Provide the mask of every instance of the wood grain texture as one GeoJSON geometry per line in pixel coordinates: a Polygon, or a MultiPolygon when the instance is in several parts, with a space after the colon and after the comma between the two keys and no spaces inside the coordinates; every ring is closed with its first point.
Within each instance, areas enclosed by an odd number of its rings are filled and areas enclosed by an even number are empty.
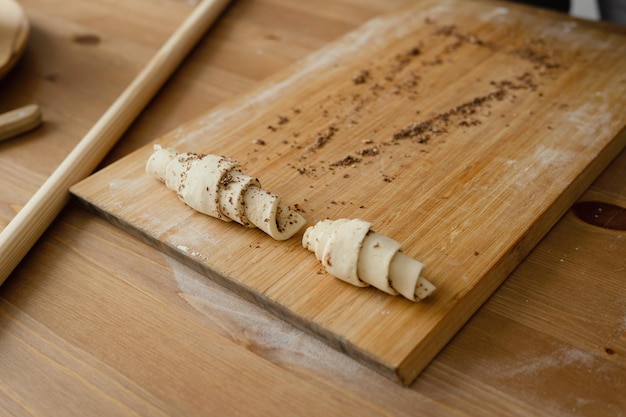
{"type": "Polygon", "coordinates": [[[154,7],[145,7],[153,10],[143,13],[134,13],[134,25],[143,29],[134,37],[124,37],[124,19],[130,19],[129,5],[119,5],[114,13],[106,4],[59,6],[43,1],[21,2],[31,23],[30,42],[14,69],[1,80],[2,98],[0,109],[2,113],[33,103],[39,104],[43,115],[43,125],[34,131],[20,136],[19,140],[3,141],[0,155],[1,191],[0,219],[3,229],[113,102],[192,9],[188,4],[174,2],[168,6],[169,15],[159,18],[159,28],[150,24],[155,19],[154,7]],[[43,146],[46,150],[46,157],[33,161],[33,156],[40,153],[43,146]],[[119,25],[110,25],[111,20],[119,21],[119,25]],[[103,83],[107,88],[94,88],[103,83]]]}
{"type": "MultiPolygon", "coordinates": [[[[77,206],[71,203],[0,290],[0,407],[2,414],[19,416],[204,415],[213,414],[270,415],[371,414],[390,416],[573,416],[624,415],[625,344],[623,274],[626,268],[624,233],[586,224],[569,211],[436,357],[409,388],[397,385],[208,279],[77,206]],[[291,395],[304,406],[284,409],[280,398],[291,395]]],[[[7,111],[33,101],[41,104],[45,119],[42,128],[0,145],[0,217],[5,224],[189,12],[191,3],[185,0],[91,0],[85,3],[66,0],[21,0],[33,24],[32,40],[15,70],[0,82],[0,108],[7,111]],[[74,35],[98,35],[100,43],[76,43],[74,35]]],[[[247,92],[265,77],[402,1],[354,0],[237,0],[219,24],[150,104],[106,160],[109,164],[235,95],[247,92]]],[[[626,207],[626,155],[624,151],[580,199],[604,201],[626,207]]],[[[617,28],[576,21],[582,25],[613,33],[617,28]]]]}
{"type": "Polygon", "coordinates": [[[626,143],[626,135],[620,133],[626,123],[623,114],[626,61],[624,37],[547,15],[541,17],[524,9],[507,9],[490,4],[422,1],[397,12],[378,18],[263,83],[260,87],[157,140],[184,151],[221,154],[243,162],[246,171],[289,204],[298,205],[312,223],[323,218],[360,217],[373,222],[374,229],[401,242],[406,253],[426,263],[427,278],[440,288],[431,301],[415,305],[374,291],[353,288],[319,273],[319,267],[296,239],[286,244],[269,241],[259,233],[207,218],[182,205],[169,190],[143,173],[151,147],[147,146],[73,187],[73,193],[121,226],[214,279],[377,370],[409,384],[525,256],[626,143]]]}
{"type": "MultiPolygon", "coordinates": [[[[81,140],[26,204],[0,233],[0,257],[4,260],[0,267],[0,285],[4,281],[43,233],[70,199],[69,187],[94,171],[110,150],[176,69],[195,45],[228,5],[228,0],[204,0],[196,6],[189,16],[161,47],[81,140]]],[[[98,38],[93,36],[81,36],[77,40],[89,43],[98,38]]]]}

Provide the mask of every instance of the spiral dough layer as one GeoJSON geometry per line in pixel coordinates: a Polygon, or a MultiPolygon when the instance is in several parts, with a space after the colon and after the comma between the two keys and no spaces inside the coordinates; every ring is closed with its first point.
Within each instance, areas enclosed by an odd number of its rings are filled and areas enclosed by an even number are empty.
{"type": "Polygon", "coordinates": [[[305,225],[306,221],[301,215],[282,204],[277,196],[262,189],[258,180],[244,174],[238,169],[240,163],[217,155],[201,155],[193,153],[180,153],[173,149],[167,149],[155,144],[154,152],[149,158],[146,165],[146,172],[164,183],[171,190],[175,191],[180,199],[190,207],[204,214],[226,221],[234,221],[246,227],[257,227],[275,239],[285,240],[291,237],[305,225]]]}
{"type": "Polygon", "coordinates": [[[391,295],[400,294],[412,301],[419,301],[427,297],[435,290],[435,286],[421,275],[424,264],[401,253],[401,245],[393,239],[370,230],[371,224],[361,219],[339,219],[337,220],[324,220],[306,229],[303,238],[303,246],[314,253],[328,273],[355,286],[363,287],[371,285],[391,295]]]}

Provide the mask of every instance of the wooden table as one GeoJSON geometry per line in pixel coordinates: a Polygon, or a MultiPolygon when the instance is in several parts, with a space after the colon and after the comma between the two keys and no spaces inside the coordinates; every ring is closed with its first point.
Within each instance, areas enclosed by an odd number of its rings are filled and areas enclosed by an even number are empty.
{"type": "MultiPolygon", "coordinates": [[[[401,387],[238,297],[90,213],[72,201],[0,289],[0,409],[3,415],[186,415],[499,415],[568,416],[626,415],[626,232],[588,224],[572,208],[409,388],[401,387]]],[[[0,226],[5,226],[191,10],[192,2],[180,0],[92,0],[84,3],[65,0],[22,0],[32,25],[31,42],[18,66],[0,84],[0,113],[34,101],[41,105],[45,122],[38,130],[0,144],[0,226]]],[[[237,0],[103,162],[104,166],[237,94],[372,17],[405,1],[343,0],[237,0]]],[[[626,155],[624,150],[579,201],[600,201],[626,208],[626,155]]],[[[580,205],[591,222],[603,219],[606,210],[580,205]]],[[[624,209],[617,211],[612,224],[624,223],[624,209]]]]}

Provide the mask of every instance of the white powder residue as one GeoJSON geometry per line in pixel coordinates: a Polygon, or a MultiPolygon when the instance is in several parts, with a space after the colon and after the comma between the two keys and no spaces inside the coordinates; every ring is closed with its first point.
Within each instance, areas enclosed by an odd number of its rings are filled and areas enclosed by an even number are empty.
{"type": "Polygon", "coordinates": [[[180,290],[179,296],[207,318],[208,327],[268,361],[287,369],[313,377],[323,383],[327,382],[351,387],[352,391],[376,393],[380,393],[380,401],[386,403],[390,394],[405,399],[400,401],[409,401],[410,397],[406,389],[327,345],[321,341],[268,312],[262,308],[242,298],[232,291],[227,289],[171,258],[166,256],[180,290]]]}
{"type": "Polygon", "coordinates": [[[135,196],[140,195],[145,191],[145,184],[142,178],[133,179],[121,178],[109,181],[108,186],[109,195],[119,202],[126,202],[135,198],[135,196]]]}
{"type": "MultiPolygon", "coordinates": [[[[176,247],[187,247],[189,252],[193,250],[200,251],[202,247],[205,252],[207,247],[217,247],[222,244],[222,240],[214,234],[210,233],[207,228],[199,227],[195,224],[188,225],[179,225],[174,232],[172,231],[165,237],[160,238],[166,243],[176,247]]],[[[206,216],[207,222],[219,221],[219,220],[206,216]]]]}
{"type": "MultiPolygon", "coordinates": [[[[611,129],[615,127],[610,124],[614,117],[612,110],[605,99],[600,102],[586,102],[582,105],[566,114],[566,120],[575,126],[580,138],[587,139],[582,143],[588,147],[597,142],[598,137],[606,137],[612,134],[611,129]]],[[[596,97],[603,99],[602,93],[597,93],[596,97]]]]}
{"type": "Polygon", "coordinates": [[[563,32],[568,33],[572,32],[572,31],[578,27],[578,23],[574,21],[563,21],[565,22],[561,22],[561,25],[563,32]]]}
{"type": "Polygon", "coordinates": [[[167,257],[180,290],[180,296],[196,309],[210,318],[212,328],[222,334],[226,335],[238,344],[244,346],[268,360],[289,368],[297,368],[314,369],[318,371],[331,372],[339,366],[349,374],[362,378],[369,370],[323,343],[236,294],[176,261],[167,257]]]}
{"type": "Polygon", "coordinates": [[[573,366],[577,368],[593,369],[595,364],[596,358],[592,354],[576,348],[570,347],[565,347],[556,350],[550,354],[538,356],[529,356],[529,361],[509,368],[504,372],[505,376],[511,378],[523,375],[536,375],[543,372],[556,370],[556,368],[571,367],[573,366]]]}
{"type": "Polygon", "coordinates": [[[623,318],[622,316],[620,329],[626,336],[626,316],[624,316],[623,318]]]}
{"type": "Polygon", "coordinates": [[[509,14],[509,9],[506,7],[497,7],[487,12],[483,13],[478,17],[483,21],[487,21],[488,22],[493,20],[502,16],[505,16],[509,14]]]}
{"type": "Polygon", "coordinates": [[[192,149],[195,147],[194,142],[198,140],[203,141],[221,128],[221,126],[234,116],[242,109],[235,105],[230,107],[220,107],[214,110],[195,122],[192,126],[182,125],[173,131],[173,136],[177,139],[171,146],[178,149],[182,143],[192,149]]]}
{"type": "MultiPolygon", "coordinates": [[[[564,149],[551,148],[540,144],[537,148],[532,159],[538,161],[539,165],[545,168],[553,167],[568,164],[575,159],[579,155],[575,152],[564,149]]],[[[543,176],[546,173],[542,173],[543,176]]]]}
{"type": "Polygon", "coordinates": [[[540,144],[536,148],[533,154],[519,161],[519,163],[511,165],[511,173],[517,173],[510,183],[521,189],[526,190],[531,186],[538,185],[545,187],[559,186],[559,181],[564,181],[565,177],[551,178],[551,173],[566,171],[573,161],[579,160],[584,157],[589,158],[593,156],[587,155],[581,155],[576,152],[566,149],[553,148],[540,144]]]}
{"type": "Polygon", "coordinates": [[[105,210],[113,213],[117,213],[121,211],[125,208],[131,206],[134,201],[136,201],[136,196],[145,192],[145,185],[141,178],[133,179],[122,178],[109,181],[108,186],[108,200],[105,210]]]}
{"type": "Polygon", "coordinates": [[[114,191],[120,189],[124,189],[126,186],[128,180],[114,180],[109,182],[109,190],[114,191]]]}

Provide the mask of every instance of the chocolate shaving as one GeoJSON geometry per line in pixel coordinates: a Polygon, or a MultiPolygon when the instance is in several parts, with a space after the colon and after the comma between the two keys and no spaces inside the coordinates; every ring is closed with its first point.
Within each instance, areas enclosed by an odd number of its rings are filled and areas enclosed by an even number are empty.
{"type": "Polygon", "coordinates": [[[352,79],[353,83],[356,85],[365,83],[369,78],[370,74],[368,70],[362,70],[359,74],[352,79]]]}
{"type": "Polygon", "coordinates": [[[350,166],[355,164],[361,162],[361,159],[350,155],[349,155],[344,158],[338,161],[331,164],[329,165],[334,167],[343,166],[350,166]]]}
{"type": "Polygon", "coordinates": [[[503,100],[510,90],[529,89],[535,90],[537,86],[530,75],[526,73],[521,76],[516,78],[517,82],[507,80],[490,83],[497,89],[485,95],[476,97],[471,100],[451,109],[446,112],[438,114],[427,120],[421,122],[417,122],[397,131],[393,135],[393,139],[397,140],[411,138],[416,139],[418,143],[425,144],[433,137],[447,132],[449,127],[453,125],[460,125],[466,127],[475,126],[481,123],[475,116],[480,108],[487,103],[493,101],[499,101],[503,100]]]}
{"type": "Polygon", "coordinates": [[[330,141],[330,140],[339,129],[334,126],[330,126],[324,131],[318,133],[316,138],[313,144],[309,147],[309,151],[315,151],[321,148],[330,141]]]}
{"type": "Polygon", "coordinates": [[[535,68],[540,69],[556,69],[562,66],[557,59],[558,52],[550,50],[544,50],[545,46],[543,41],[540,40],[532,42],[527,46],[513,50],[513,55],[535,64],[535,68]]]}

